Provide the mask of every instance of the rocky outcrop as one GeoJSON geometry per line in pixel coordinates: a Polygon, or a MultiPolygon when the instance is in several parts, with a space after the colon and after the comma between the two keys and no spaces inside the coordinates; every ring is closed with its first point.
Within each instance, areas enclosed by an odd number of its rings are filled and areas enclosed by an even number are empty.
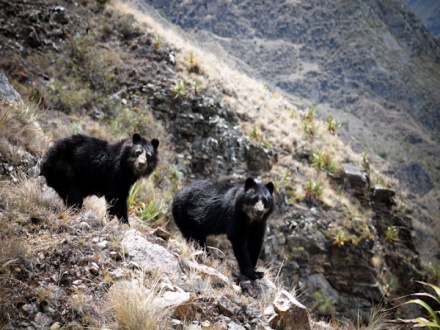
{"type": "Polygon", "coordinates": [[[215,173],[216,176],[243,175],[247,172],[257,174],[269,171],[275,162],[274,152],[260,144],[252,143],[244,133],[239,123],[239,118],[233,109],[227,107],[220,101],[220,97],[213,96],[193,95],[177,100],[169,92],[150,82],[144,89],[151,106],[157,117],[164,121],[167,129],[173,136],[176,147],[176,152],[180,154],[179,161],[182,168],[192,175],[199,177],[206,177],[215,173]]]}
{"type": "Polygon", "coordinates": [[[3,70],[0,70],[0,101],[2,101],[10,104],[14,104],[18,103],[22,104],[23,100],[22,102],[21,96],[18,93],[10,84],[3,70]]]}

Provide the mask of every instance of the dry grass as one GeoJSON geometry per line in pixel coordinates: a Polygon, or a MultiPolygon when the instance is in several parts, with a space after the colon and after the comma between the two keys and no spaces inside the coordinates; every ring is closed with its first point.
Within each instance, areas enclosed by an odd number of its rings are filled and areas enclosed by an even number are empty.
{"type": "Polygon", "coordinates": [[[54,190],[44,186],[42,178],[27,178],[24,174],[19,179],[18,183],[14,184],[8,181],[0,182],[0,195],[3,197],[6,208],[13,210],[19,210],[24,213],[30,215],[44,214],[48,215],[54,212],[60,212],[64,207],[61,200],[54,190]]]}
{"type": "Polygon", "coordinates": [[[113,317],[117,328],[124,329],[143,329],[147,330],[160,329],[166,329],[169,321],[167,317],[168,312],[168,308],[159,308],[153,301],[161,295],[159,278],[148,279],[142,272],[128,280],[119,281],[112,286],[108,294],[109,305],[112,311],[113,317]]]}
{"type": "Polygon", "coordinates": [[[45,148],[47,141],[37,121],[41,116],[42,114],[37,105],[31,105],[30,103],[13,106],[5,104],[0,102],[0,153],[10,162],[14,164],[18,164],[20,155],[18,146],[28,152],[35,153],[41,152],[45,148]]]}

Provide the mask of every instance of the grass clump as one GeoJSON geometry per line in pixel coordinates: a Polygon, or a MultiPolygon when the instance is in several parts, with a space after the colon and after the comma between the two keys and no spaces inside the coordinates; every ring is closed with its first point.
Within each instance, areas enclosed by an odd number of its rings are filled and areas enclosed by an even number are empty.
{"type": "Polygon", "coordinates": [[[317,171],[324,171],[328,173],[326,174],[332,175],[334,174],[336,167],[335,163],[332,160],[330,155],[321,151],[317,151],[317,152],[313,154],[313,158],[312,165],[317,171]]]}
{"type": "Polygon", "coordinates": [[[396,307],[401,307],[410,304],[415,304],[423,308],[427,313],[426,317],[422,316],[414,318],[408,319],[401,319],[395,320],[399,323],[411,324],[413,328],[414,327],[426,327],[430,329],[440,329],[440,287],[436,286],[436,285],[420,281],[415,281],[421,284],[434,291],[434,294],[426,292],[421,292],[412,294],[411,296],[415,297],[415,299],[412,299],[396,307]]]}
{"type": "Polygon", "coordinates": [[[186,94],[186,90],[185,85],[182,79],[178,79],[175,84],[174,88],[173,89],[174,98],[176,99],[180,99],[184,97],[186,94]]]}
{"type": "Polygon", "coordinates": [[[155,279],[149,281],[145,279],[143,275],[131,279],[118,282],[112,286],[108,294],[109,304],[112,310],[113,318],[119,329],[134,329],[153,330],[170,328],[166,317],[168,312],[167,308],[161,308],[154,302],[161,294],[159,287],[159,281],[155,279]]]}
{"type": "Polygon", "coordinates": [[[350,237],[345,232],[341,230],[337,230],[335,234],[334,233],[333,244],[334,245],[340,248],[344,246],[346,243],[350,241],[350,237]]]}
{"type": "Polygon", "coordinates": [[[399,232],[399,228],[398,228],[394,226],[389,226],[386,231],[385,233],[385,237],[384,238],[386,242],[391,244],[395,243],[398,239],[399,232]]]}
{"type": "Polygon", "coordinates": [[[315,181],[312,179],[310,179],[306,182],[304,190],[305,194],[305,198],[304,198],[306,202],[317,205],[320,203],[323,192],[323,183],[320,181],[315,181]]]}

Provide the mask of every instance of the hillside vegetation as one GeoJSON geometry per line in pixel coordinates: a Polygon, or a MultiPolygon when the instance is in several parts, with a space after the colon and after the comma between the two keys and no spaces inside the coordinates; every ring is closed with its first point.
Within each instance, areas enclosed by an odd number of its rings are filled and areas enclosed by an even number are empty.
{"type": "MultiPolygon", "coordinates": [[[[249,75],[260,79],[269,86],[276,86],[300,109],[315,108],[317,117],[324,120],[331,115],[342,127],[338,135],[358,153],[368,152],[372,163],[384,173],[398,180],[407,193],[413,210],[415,228],[422,260],[434,262],[437,249],[435,233],[440,232],[440,188],[439,146],[440,108],[440,40],[432,36],[422,22],[411,10],[404,0],[340,0],[336,5],[330,1],[285,1],[275,2],[268,0],[231,2],[226,0],[213,1],[201,0],[196,1],[130,0],[142,10],[156,12],[162,21],[178,25],[205,48],[228,60],[228,64],[249,75]]],[[[409,1],[411,6],[435,17],[439,1],[409,1]]]]}
{"type": "Polygon", "coordinates": [[[21,2],[2,0],[0,4],[0,43],[2,47],[0,90],[0,240],[0,328],[5,329],[265,329],[304,324],[304,329],[393,329],[387,320],[421,313],[415,308],[395,308],[386,313],[376,310],[399,306],[393,298],[420,291],[422,287],[415,280],[439,281],[438,269],[423,267],[416,247],[410,208],[397,183],[373,167],[367,153],[355,154],[338,136],[340,129],[331,118],[321,122],[316,116],[314,108],[299,109],[279,93],[264,84],[230,68],[219,58],[196,47],[176,31],[166,28],[156,20],[121,1],[80,1],[76,3],[52,1],[21,2]],[[83,209],[76,213],[67,208],[38,172],[43,154],[55,139],[78,132],[113,141],[129,137],[135,132],[160,140],[160,164],[151,177],[134,186],[128,199],[131,228],[107,216],[105,200],[89,197],[83,209]],[[274,182],[276,187],[276,210],[271,217],[263,255],[258,268],[266,274],[263,279],[252,282],[239,278],[236,262],[228,241],[222,237],[210,240],[209,255],[184,242],[171,220],[170,205],[175,192],[195,178],[211,178],[242,181],[249,176],[274,182]]]}

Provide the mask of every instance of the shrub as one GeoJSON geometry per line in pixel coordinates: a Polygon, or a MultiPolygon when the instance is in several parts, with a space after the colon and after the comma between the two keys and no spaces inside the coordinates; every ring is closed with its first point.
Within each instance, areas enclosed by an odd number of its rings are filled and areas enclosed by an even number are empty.
{"type": "Polygon", "coordinates": [[[381,158],[386,159],[387,159],[388,154],[389,153],[383,150],[379,151],[377,153],[381,158]]]}
{"type": "Polygon", "coordinates": [[[399,229],[397,227],[393,226],[389,226],[385,234],[385,241],[391,244],[392,244],[398,240],[399,229]]]}
{"type": "Polygon", "coordinates": [[[313,158],[312,165],[317,171],[325,171],[330,175],[334,174],[336,168],[335,164],[331,159],[331,157],[327,154],[321,151],[317,151],[317,152],[313,154],[313,158]]]}
{"type": "Polygon", "coordinates": [[[336,132],[336,131],[339,126],[339,125],[335,119],[331,116],[329,116],[326,121],[327,125],[327,129],[330,133],[334,135],[336,132]]]}
{"type": "Polygon", "coordinates": [[[192,50],[189,54],[187,66],[188,71],[191,72],[198,73],[200,72],[200,68],[199,64],[196,59],[192,50]]]}
{"type": "Polygon", "coordinates": [[[333,243],[333,245],[336,245],[337,247],[341,247],[345,245],[350,239],[348,235],[343,231],[341,230],[337,230],[334,236],[333,243]]]}
{"type": "Polygon", "coordinates": [[[310,179],[306,182],[305,189],[305,201],[316,205],[319,203],[323,192],[323,186],[322,182],[310,179]]]}
{"type": "Polygon", "coordinates": [[[249,136],[253,138],[259,140],[257,139],[261,139],[262,135],[260,130],[259,130],[257,126],[254,125],[249,132],[249,136]]]}
{"type": "Polygon", "coordinates": [[[173,92],[176,99],[178,98],[182,98],[186,95],[185,86],[184,82],[180,79],[178,81],[177,80],[173,89],[173,92]]]}

